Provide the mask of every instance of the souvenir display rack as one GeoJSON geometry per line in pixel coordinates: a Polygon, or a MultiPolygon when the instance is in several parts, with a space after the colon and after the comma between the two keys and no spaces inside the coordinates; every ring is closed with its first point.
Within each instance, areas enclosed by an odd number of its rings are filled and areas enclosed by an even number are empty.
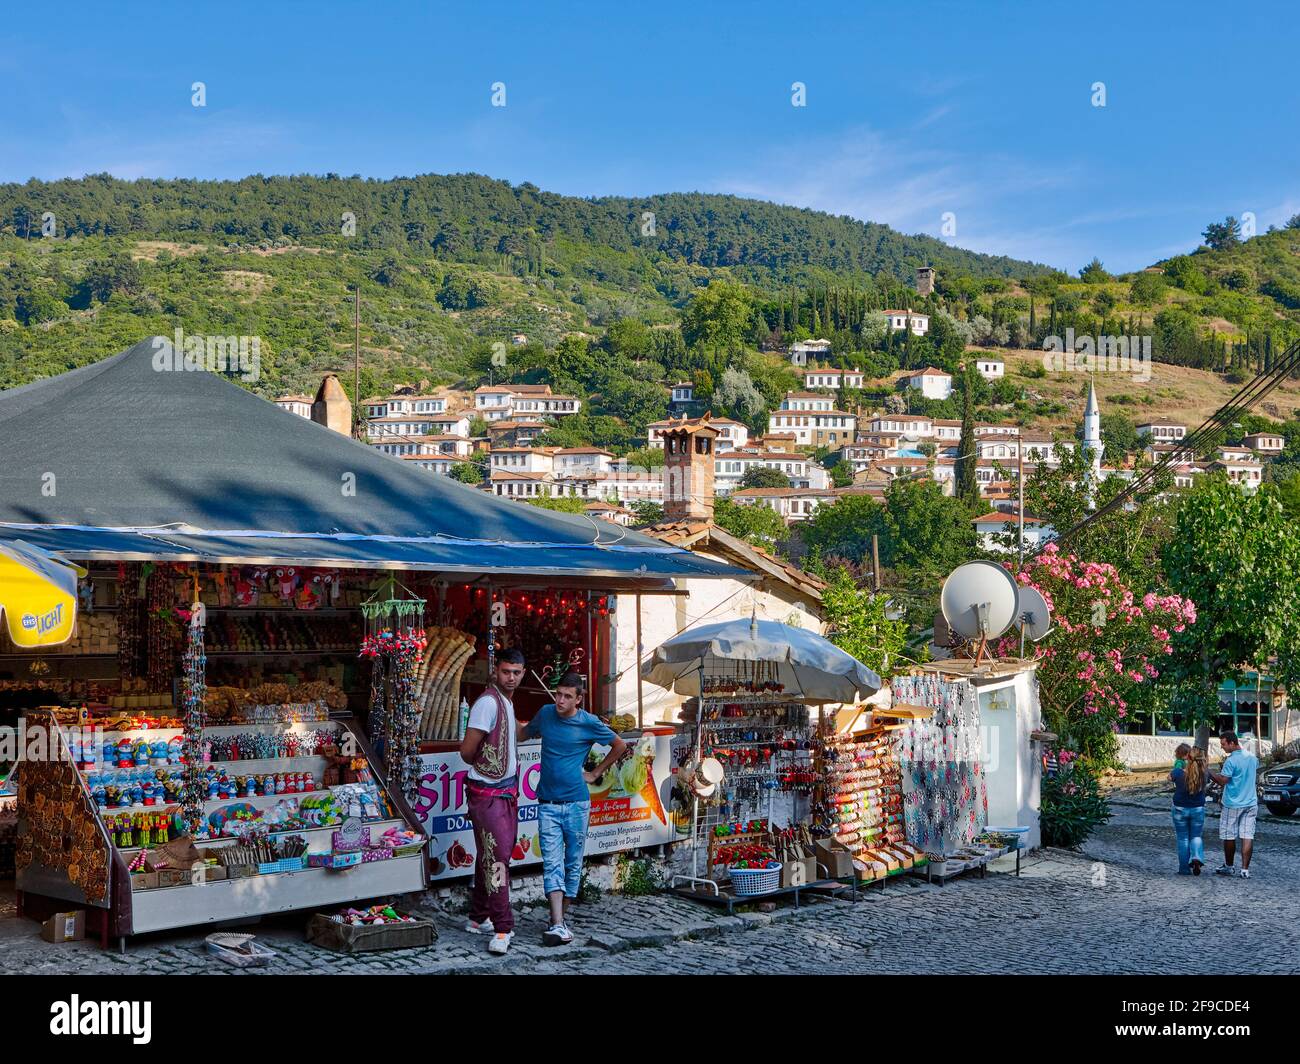
{"type": "Polygon", "coordinates": [[[721,831],[732,835],[735,823],[762,822],[765,836],[779,820],[791,825],[799,819],[796,801],[813,791],[815,776],[807,706],[793,693],[785,691],[772,662],[760,661],[719,662],[700,676],[701,696],[684,706],[681,720],[694,728],[694,766],[711,757],[723,765],[724,778],[715,791],[705,797],[692,793],[689,841],[693,851],[692,876],[674,876],[674,888],[680,883],[697,885],[717,897],[719,869],[714,862],[715,841],[721,831]],[[699,878],[699,852],[708,853],[704,879],[699,878]],[[792,799],[778,814],[775,799],[780,793],[792,799]]]}
{"type": "MultiPolygon", "coordinates": [[[[306,722],[214,725],[202,729],[205,758],[200,776],[216,794],[202,800],[203,834],[188,836],[180,800],[109,806],[101,778],[110,772],[96,743],[78,741],[86,731],[71,724],[56,727],[58,756],[22,776],[20,802],[34,831],[25,861],[20,855],[18,883],[22,904],[32,910],[33,895],[105,908],[105,933],[116,937],[421,890],[424,885],[423,840],[400,797],[387,790],[358,722],[349,718],[306,722]],[[168,844],[187,839],[197,848],[203,867],[153,868],[149,857],[168,844]],[[349,818],[361,822],[355,857],[339,861],[341,830],[349,818]],[[248,845],[270,860],[235,864],[223,860],[223,851],[248,845]],[[60,820],[32,815],[51,806],[51,792],[59,796],[60,820]],[[57,853],[55,836],[74,839],[66,861],[57,853]],[[255,779],[262,793],[235,792],[255,779]],[[282,751],[284,756],[245,757],[282,751]],[[251,749],[237,745],[252,738],[251,749]]],[[[178,728],[148,728],[106,733],[117,744],[171,744],[183,734],[178,728]]],[[[159,765],[154,771],[165,774],[175,770],[159,765]]]]}
{"type": "Polygon", "coordinates": [[[859,733],[823,736],[820,741],[820,775],[824,781],[814,807],[814,827],[821,835],[831,837],[851,853],[855,878],[868,883],[927,864],[926,854],[906,841],[900,773],[893,733],[883,728],[873,728],[859,733]]]}

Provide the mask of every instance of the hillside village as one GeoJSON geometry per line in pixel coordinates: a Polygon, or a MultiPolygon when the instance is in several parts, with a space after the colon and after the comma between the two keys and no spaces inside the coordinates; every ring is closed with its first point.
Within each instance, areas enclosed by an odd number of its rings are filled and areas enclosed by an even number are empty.
{"type": "MultiPolygon", "coordinates": [[[[932,479],[948,497],[955,494],[962,442],[962,420],[908,412],[913,400],[948,401],[954,394],[953,374],[932,366],[900,371],[887,380],[897,399],[889,409],[867,409],[855,399],[872,382],[865,370],[832,366],[830,339],[793,341],[783,353],[803,389],[787,392],[766,417],[766,431],[755,433],[743,421],[705,411],[691,379],[664,384],[670,417],[647,423],[646,449],[663,451],[666,434],[708,426],[713,458],[704,483],[696,488],[710,514],[715,497],[740,505],[768,507],[786,524],[798,524],[849,495],[882,498],[895,480],[932,479]]],[[[484,384],[472,390],[447,386],[425,393],[408,386],[364,399],[357,419],[337,378],[330,376],[315,396],[284,394],[273,401],[285,411],[352,431],[382,452],[435,475],[456,477],[501,497],[535,504],[568,499],[589,515],[625,526],[650,524],[660,511],[670,516],[672,499],[664,463],[641,464],[598,446],[546,446],[539,442],[553,426],[584,410],[581,396],[554,393],[548,384],[484,384]]],[[[1250,490],[1262,484],[1264,463],[1284,451],[1287,438],[1272,431],[1255,431],[1203,458],[1180,446],[1193,426],[1160,415],[1137,420],[1134,452],[1107,456],[1096,389],[1090,382],[1074,439],[1009,421],[974,423],[975,480],[989,510],[970,519],[984,549],[996,552],[1005,525],[1018,517],[1018,479],[1038,467],[1057,468],[1062,454],[1082,447],[1095,480],[1132,479],[1137,469],[1171,456],[1174,487],[1189,487],[1196,476],[1214,470],[1250,490]]],[[[1006,380],[1006,361],[994,353],[970,347],[962,364],[990,385],[1006,380]]],[[[884,311],[890,330],[924,337],[930,329],[930,315],[908,309],[884,311]]],[[[1036,546],[1054,535],[1051,527],[1027,512],[1023,520],[1025,545],[1036,546]]],[[[933,292],[934,269],[917,270],[918,296],[933,292]]]]}

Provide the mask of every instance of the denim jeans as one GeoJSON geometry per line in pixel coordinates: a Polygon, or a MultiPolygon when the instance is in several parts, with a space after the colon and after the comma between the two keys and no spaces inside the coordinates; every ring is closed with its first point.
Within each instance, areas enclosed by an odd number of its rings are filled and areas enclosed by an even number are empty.
{"type": "Polygon", "coordinates": [[[1196,860],[1204,864],[1205,858],[1202,838],[1205,815],[1205,806],[1193,807],[1172,806],[1172,818],[1177,840],[1179,873],[1190,871],[1190,861],[1196,860]]]}
{"type": "Polygon", "coordinates": [[[561,890],[568,898],[576,898],[579,891],[590,808],[590,801],[575,801],[562,803],[538,803],[538,828],[542,854],[544,889],[547,894],[561,890]]]}

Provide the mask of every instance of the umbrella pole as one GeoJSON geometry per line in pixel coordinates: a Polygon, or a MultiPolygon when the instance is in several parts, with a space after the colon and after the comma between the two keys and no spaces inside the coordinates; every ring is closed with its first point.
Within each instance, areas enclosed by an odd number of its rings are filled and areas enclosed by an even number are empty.
{"type": "MultiPolygon", "coordinates": [[[[703,699],[703,661],[701,659],[697,701],[696,738],[694,763],[698,766],[702,751],[703,699]]],[[[692,878],[698,878],[699,832],[699,795],[694,793],[693,804],[693,814],[692,833],[694,837],[692,860],[692,878]]]]}
{"type": "Polygon", "coordinates": [[[641,664],[643,655],[641,594],[637,593],[635,597],[636,619],[636,656],[637,710],[637,725],[639,729],[644,727],[643,718],[643,679],[641,669],[641,664]]]}

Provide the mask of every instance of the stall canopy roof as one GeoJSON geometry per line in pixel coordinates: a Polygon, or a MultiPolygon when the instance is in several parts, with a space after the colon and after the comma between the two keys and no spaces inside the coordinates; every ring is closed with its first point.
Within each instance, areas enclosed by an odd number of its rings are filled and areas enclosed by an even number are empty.
{"type": "Polygon", "coordinates": [[[73,558],[293,563],[549,576],[618,577],[661,584],[671,577],[755,578],[746,570],[725,566],[608,522],[523,505],[417,468],[323,426],[285,412],[216,373],[155,368],[168,362],[164,338],[151,338],[101,362],[0,394],[0,540],[22,539],[73,558]]]}

